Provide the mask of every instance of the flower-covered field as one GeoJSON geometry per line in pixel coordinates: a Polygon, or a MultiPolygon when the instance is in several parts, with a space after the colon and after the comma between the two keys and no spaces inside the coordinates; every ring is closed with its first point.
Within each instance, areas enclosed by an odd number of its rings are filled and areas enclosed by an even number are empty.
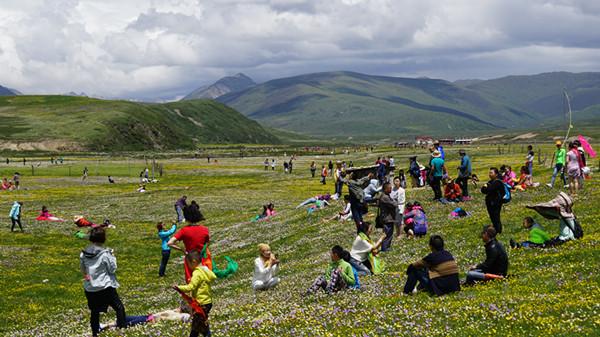
{"type": "MultiPolygon", "coordinates": [[[[504,335],[600,336],[600,186],[595,159],[595,178],[586,181],[574,207],[585,231],[584,238],[556,248],[509,250],[508,239],[525,240],[528,234],[520,227],[524,216],[533,216],[553,235],[558,234],[558,223],[546,220],[523,206],[553,198],[561,188],[546,188],[551,172],[550,166],[534,166],[534,176],[542,185],[536,189],[515,193],[502,212],[504,231],[500,238],[510,252],[509,279],[462,289],[459,293],[435,299],[423,293],[412,296],[401,296],[407,265],[428,253],[427,239],[400,239],[393,242],[392,251],[383,255],[388,270],[382,276],[361,277],[362,289],[305,298],[301,295],[327,266],[330,248],[337,243],[349,250],[355,235],[355,228],[352,222],[322,221],[339,211],[341,203],[311,215],[295,206],[306,198],[334,190],[330,177],[326,186],[319,184],[319,177],[311,178],[308,167],[314,159],[319,166],[329,160],[353,160],[356,166],[374,162],[377,156],[393,154],[399,168],[406,168],[411,150],[380,149],[375,152],[333,156],[302,156],[295,161],[293,174],[283,174],[280,156],[276,172],[262,170],[264,157],[218,159],[218,163],[207,163],[206,159],[163,159],[164,175],[158,183],[147,185],[148,193],[137,193],[138,174],[144,167],[144,161],[124,158],[67,158],[64,165],[50,165],[46,158],[31,177],[29,166],[0,164],[0,177],[11,177],[15,170],[22,171],[22,191],[0,192],[0,336],[90,336],[89,313],[83,291],[78,256],[88,242],[72,236],[76,229],[72,221],[74,215],[83,215],[98,223],[108,217],[118,227],[108,231],[107,246],[113,248],[118,260],[119,293],[129,315],[147,314],[178,307],[180,297],[168,286],[183,282],[183,267],[180,253],[173,250],[165,278],[159,278],[160,246],[155,227],[157,221],[172,221],[175,217],[173,202],[184,194],[201,205],[211,232],[211,249],[217,263],[222,265],[225,254],[233,257],[241,265],[236,275],[214,283],[214,305],[210,315],[213,336],[452,336],[504,335]],[[257,243],[268,242],[282,260],[281,283],[274,291],[254,293],[250,286],[257,243]],[[9,210],[14,200],[24,201],[24,233],[10,233],[9,210]],[[279,214],[268,222],[250,222],[266,202],[273,202],[279,214]],[[53,213],[68,220],[63,223],[39,223],[34,220],[43,204],[53,213]],[[84,166],[89,166],[91,176],[83,184],[79,175],[84,166]],[[118,183],[109,186],[105,175],[112,175],[118,183]]],[[[471,187],[473,200],[460,205],[473,216],[459,220],[449,220],[448,213],[457,206],[433,203],[431,189],[407,188],[407,200],[423,203],[430,222],[429,233],[442,234],[449,251],[457,258],[463,280],[467,267],[484,259],[484,249],[479,234],[483,225],[489,222],[481,192],[471,187]]],[[[525,154],[520,152],[499,155],[495,147],[468,147],[475,172],[484,182],[489,166],[512,165],[515,172],[522,164],[525,154]]],[[[188,336],[189,323],[162,321],[125,330],[104,332],[103,336],[188,336]]],[[[455,176],[458,159],[458,147],[447,147],[447,163],[450,174],[455,176]]],[[[101,316],[104,323],[114,319],[114,312],[101,316]]],[[[427,162],[426,152],[418,150],[420,162],[427,162]]],[[[551,153],[549,144],[543,152],[551,153]]]]}

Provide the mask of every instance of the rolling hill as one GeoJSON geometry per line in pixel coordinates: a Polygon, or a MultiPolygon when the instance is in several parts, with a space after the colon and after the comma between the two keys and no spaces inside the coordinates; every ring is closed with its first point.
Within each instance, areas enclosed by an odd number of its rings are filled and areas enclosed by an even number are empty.
{"type": "Polygon", "coordinates": [[[61,150],[93,150],[110,151],[133,150],[192,149],[197,143],[278,143],[278,139],[256,122],[248,119],[236,111],[220,103],[209,100],[199,100],[158,104],[137,103],[126,101],[102,100],[84,97],[62,96],[0,96],[0,119],[4,120],[0,128],[0,149],[61,150]]]}
{"type": "Polygon", "coordinates": [[[256,84],[251,78],[241,73],[239,73],[233,76],[229,76],[222,78],[213,84],[208,86],[201,87],[195,90],[183,98],[181,100],[202,99],[206,98],[210,99],[214,99],[229,93],[233,93],[241,91],[256,85],[256,84]]]}
{"type": "MultiPolygon", "coordinates": [[[[567,73],[555,73],[530,76],[517,76],[485,81],[475,80],[451,82],[437,79],[419,78],[403,78],[367,75],[351,72],[326,72],[273,80],[238,92],[224,95],[217,99],[265,125],[320,137],[335,137],[376,138],[432,134],[439,136],[456,136],[509,129],[529,128],[556,122],[563,114],[562,88],[566,87],[573,97],[574,109],[583,110],[600,103],[600,73],[573,74],[567,73]]],[[[588,114],[593,117],[597,110],[592,109],[588,114]]]]}

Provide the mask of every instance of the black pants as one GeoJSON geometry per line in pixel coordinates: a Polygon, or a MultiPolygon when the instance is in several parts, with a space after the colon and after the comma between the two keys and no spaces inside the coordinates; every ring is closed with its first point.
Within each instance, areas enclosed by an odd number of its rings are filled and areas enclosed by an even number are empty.
{"type": "Polygon", "coordinates": [[[456,179],[457,182],[461,188],[463,197],[469,196],[468,189],[468,177],[460,177],[456,179]]]}
{"type": "Polygon", "coordinates": [[[124,307],[115,288],[110,287],[97,292],[90,292],[86,291],[85,294],[88,301],[88,306],[91,311],[90,325],[92,330],[93,336],[97,336],[100,329],[100,312],[106,312],[109,305],[116,312],[117,322],[117,327],[122,328],[126,328],[126,316],[124,307]]]}
{"type": "Polygon", "coordinates": [[[159,271],[159,276],[164,276],[165,274],[166,269],[170,256],[171,251],[169,250],[162,250],[162,257],[160,266],[159,271]]]}
{"type": "Polygon", "coordinates": [[[22,232],[23,230],[20,217],[17,219],[15,219],[11,217],[12,226],[11,227],[11,231],[14,231],[15,226],[17,223],[19,227],[22,232]]]}
{"type": "Polygon", "coordinates": [[[210,304],[202,305],[201,306],[203,310],[206,315],[206,319],[199,314],[195,313],[193,314],[192,319],[190,337],[198,337],[201,332],[203,336],[207,337],[211,336],[211,334],[208,322],[208,316],[213,304],[208,303],[210,304]]]}
{"type": "Polygon", "coordinates": [[[418,282],[419,284],[418,289],[425,289],[431,293],[431,287],[428,272],[425,268],[416,268],[411,265],[407,269],[407,280],[405,284],[403,292],[406,294],[411,294],[418,282]]]}
{"type": "Polygon", "coordinates": [[[432,176],[431,180],[430,185],[434,193],[434,199],[437,200],[442,199],[441,184],[442,177],[440,177],[432,176]]]}
{"type": "Polygon", "coordinates": [[[384,234],[385,232],[385,237],[382,243],[381,250],[382,251],[388,251],[391,247],[392,242],[393,238],[394,227],[395,223],[386,223],[383,228],[384,234]]]}
{"type": "Polygon", "coordinates": [[[499,235],[502,231],[502,226],[500,216],[502,205],[488,204],[486,204],[487,210],[491,221],[493,226],[499,235]]]}

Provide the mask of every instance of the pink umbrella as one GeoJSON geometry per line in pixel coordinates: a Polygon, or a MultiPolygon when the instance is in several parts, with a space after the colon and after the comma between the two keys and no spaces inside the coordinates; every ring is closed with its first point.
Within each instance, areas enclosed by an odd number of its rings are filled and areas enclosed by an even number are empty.
{"type": "Polygon", "coordinates": [[[591,146],[587,141],[582,135],[578,135],[578,138],[581,143],[582,146],[586,153],[587,152],[590,156],[590,157],[594,158],[596,157],[596,153],[591,146]]]}

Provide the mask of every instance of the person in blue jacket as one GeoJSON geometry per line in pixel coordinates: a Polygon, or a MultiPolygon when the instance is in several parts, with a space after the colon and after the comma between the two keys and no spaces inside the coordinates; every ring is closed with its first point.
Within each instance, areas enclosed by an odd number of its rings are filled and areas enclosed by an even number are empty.
{"type": "Polygon", "coordinates": [[[166,230],[163,221],[157,224],[158,235],[162,242],[162,258],[159,270],[159,277],[165,276],[166,267],[170,257],[171,249],[168,245],[168,242],[170,238],[175,232],[177,228],[176,224],[173,224],[169,230],[166,230]]]}
{"type": "Polygon", "coordinates": [[[17,223],[22,232],[23,232],[23,230],[21,222],[21,217],[22,207],[23,203],[21,202],[15,201],[10,211],[9,216],[11,220],[12,224],[11,228],[11,232],[14,231],[14,228],[17,223]]]}

